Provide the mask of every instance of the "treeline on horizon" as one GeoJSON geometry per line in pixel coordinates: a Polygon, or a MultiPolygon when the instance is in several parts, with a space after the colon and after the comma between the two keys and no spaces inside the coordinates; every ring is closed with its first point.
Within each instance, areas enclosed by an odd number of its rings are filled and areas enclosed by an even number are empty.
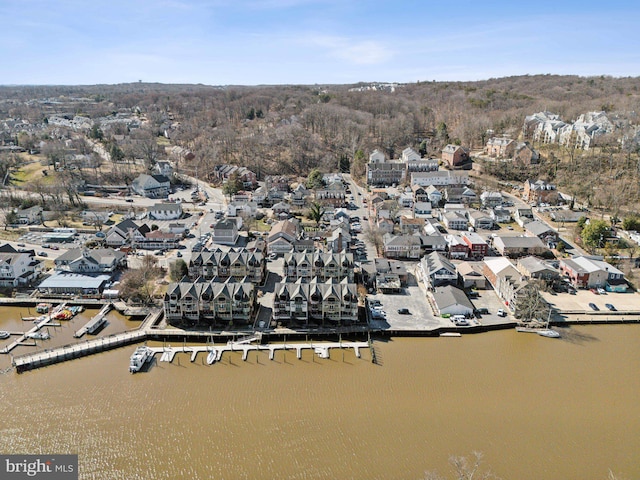
{"type": "MultiPolygon", "coordinates": [[[[385,84],[376,82],[351,85],[216,86],[145,83],[83,86],[0,86],[0,111],[5,117],[24,118],[36,123],[51,114],[83,115],[95,118],[136,109],[148,119],[147,128],[155,135],[168,135],[171,143],[191,150],[200,172],[211,171],[216,164],[231,163],[251,167],[261,176],[278,173],[305,176],[314,168],[332,172],[347,164],[356,177],[363,175],[368,155],[375,147],[384,151],[389,158],[397,158],[404,148],[412,147],[426,156],[439,157],[441,148],[448,143],[456,143],[472,149],[480,149],[492,134],[519,139],[525,115],[545,110],[558,114],[567,122],[574,121],[581,113],[604,110],[617,128],[610,138],[602,139],[602,147],[585,152],[563,152],[561,148],[541,146],[543,161],[534,171],[507,168],[497,174],[505,180],[535,174],[560,184],[584,181],[585,166],[593,173],[602,175],[604,163],[610,178],[621,178],[620,171],[638,178],[638,147],[621,146],[620,138],[635,134],[640,103],[640,78],[589,77],[545,75],[509,77],[470,82],[420,82],[397,85],[395,89],[351,91],[355,88],[385,84]],[[64,100],[59,105],[32,100],[64,100]]],[[[617,190],[627,192],[632,185],[617,190]]],[[[575,194],[589,195],[586,190],[575,194]]]]}

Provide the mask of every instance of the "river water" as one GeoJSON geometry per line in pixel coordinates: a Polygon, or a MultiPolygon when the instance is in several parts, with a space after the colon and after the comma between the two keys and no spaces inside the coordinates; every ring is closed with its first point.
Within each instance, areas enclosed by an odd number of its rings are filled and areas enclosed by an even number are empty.
{"type": "MultiPolygon", "coordinates": [[[[148,371],[134,375],[127,373],[132,346],[21,374],[10,372],[0,376],[0,453],[78,453],[82,479],[324,479],[328,478],[421,479],[427,471],[436,471],[450,479],[449,456],[483,452],[485,466],[504,479],[607,479],[610,470],[621,479],[640,478],[640,326],[621,326],[582,326],[564,330],[562,340],[542,338],[536,335],[502,331],[452,338],[393,339],[375,344],[382,365],[371,364],[368,350],[358,360],[352,351],[332,351],[330,360],[314,357],[308,350],[299,361],[293,351],[277,353],[273,362],[266,353],[251,353],[244,363],[239,353],[226,354],[220,363],[207,366],[203,354],[192,364],[187,354],[178,354],[172,364],[154,363],[148,371]]],[[[92,312],[59,327],[45,346],[66,343],[92,312]]],[[[2,308],[0,329],[21,329],[20,315],[25,309],[2,308]]],[[[138,325],[112,313],[105,334],[138,325]]],[[[8,365],[8,356],[0,356],[0,369],[8,365]]],[[[25,346],[15,354],[28,352],[25,346]]]]}

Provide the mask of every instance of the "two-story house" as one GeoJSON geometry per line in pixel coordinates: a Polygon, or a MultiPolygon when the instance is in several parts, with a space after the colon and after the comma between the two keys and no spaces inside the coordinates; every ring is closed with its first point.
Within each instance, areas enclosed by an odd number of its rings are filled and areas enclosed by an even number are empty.
{"type": "Polygon", "coordinates": [[[147,209],[149,220],[173,220],[181,218],[183,212],[181,203],[158,203],[147,209]]]}
{"type": "Polygon", "coordinates": [[[67,251],[54,260],[55,267],[56,271],[86,274],[112,273],[121,268],[126,267],[126,253],[109,248],[103,249],[98,249],[76,248],[67,251]]]}

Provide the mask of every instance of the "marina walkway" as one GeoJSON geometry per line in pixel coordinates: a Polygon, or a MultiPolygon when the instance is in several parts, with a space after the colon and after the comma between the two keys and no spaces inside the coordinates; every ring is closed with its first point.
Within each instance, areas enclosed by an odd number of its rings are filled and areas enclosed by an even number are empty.
{"type": "Polygon", "coordinates": [[[195,362],[199,353],[207,353],[207,363],[219,362],[225,352],[242,352],[242,359],[246,362],[249,352],[268,352],[269,360],[274,360],[276,351],[295,351],[297,359],[302,359],[302,350],[313,350],[315,354],[322,358],[330,358],[330,349],[353,349],[357,358],[361,358],[361,349],[370,349],[370,343],[365,341],[359,342],[344,341],[342,342],[285,343],[265,344],[267,345],[233,342],[229,342],[225,345],[189,346],[186,345],[178,347],[165,346],[163,347],[149,347],[155,354],[160,354],[160,362],[172,362],[178,353],[186,353],[190,355],[190,361],[195,362]]]}
{"type": "Polygon", "coordinates": [[[104,305],[98,314],[91,318],[91,320],[77,331],[74,335],[75,338],[80,338],[86,333],[94,334],[98,329],[106,323],[106,316],[114,307],[113,303],[109,303],[104,305]]]}
{"type": "Polygon", "coordinates": [[[66,308],[66,303],[62,303],[53,309],[50,314],[40,316],[38,321],[37,319],[33,328],[24,333],[20,333],[16,340],[5,347],[0,353],[9,354],[16,346],[25,345],[34,346],[35,342],[31,343],[25,343],[26,340],[31,339],[36,339],[40,330],[44,327],[53,326],[60,326],[60,324],[52,322],[51,318],[66,308]]]}

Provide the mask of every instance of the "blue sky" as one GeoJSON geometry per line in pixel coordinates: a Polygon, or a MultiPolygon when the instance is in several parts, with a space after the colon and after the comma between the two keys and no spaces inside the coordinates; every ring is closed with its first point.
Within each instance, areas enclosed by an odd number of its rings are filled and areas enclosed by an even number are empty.
{"type": "Polygon", "coordinates": [[[224,85],[357,83],[361,81],[408,82],[431,80],[474,80],[522,74],[558,74],[640,76],[640,1],[540,0],[533,2],[507,1],[351,0],[0,0],[0,51],[1,55],[0,84],[83,84],[132,82],[193,83],[224,85]]]}

